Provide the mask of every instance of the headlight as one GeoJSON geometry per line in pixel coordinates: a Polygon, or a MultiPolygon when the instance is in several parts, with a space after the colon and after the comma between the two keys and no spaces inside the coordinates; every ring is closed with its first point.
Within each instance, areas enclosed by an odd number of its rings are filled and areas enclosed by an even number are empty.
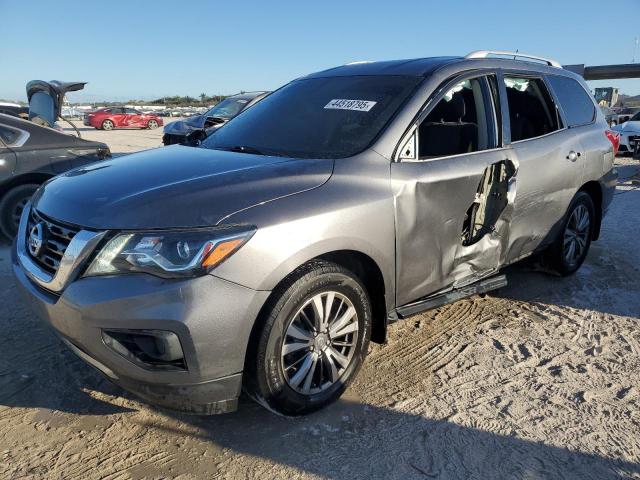
{"type": "Polygon", "coordinates": [[[254,233],[256,229],[238,228],[233,227],[207,230],[175,231],[155,231],[135,233],[121,233],[110,240],[100,251],[84,274],[86,276],[107,275],[123,273],[142,272],[167,278],[200,276],[210,271],[238,250],[254,233]]]}

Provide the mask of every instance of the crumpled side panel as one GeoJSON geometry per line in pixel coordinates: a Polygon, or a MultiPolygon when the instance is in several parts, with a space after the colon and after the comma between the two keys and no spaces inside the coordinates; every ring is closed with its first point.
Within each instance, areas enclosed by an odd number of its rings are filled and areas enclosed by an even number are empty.
{"type": "Polygon", "coordinates": [[[486,168],[509,157],[507,150],[482,152],[472,155],[418,162],[392,163],[392,182],[394,190],[396,218],[397,296],[397,304],[402,305],[443,289],[472,282],[496,269],[504,259],[509,240],[509,229],[516,193],[517,163],[513,164],[514,174],[509,180],[507,190],[507,204],[491,232],[472,245],[463,246],[462,232],[467,212],[476,199],[478,188],[486,168]]]}

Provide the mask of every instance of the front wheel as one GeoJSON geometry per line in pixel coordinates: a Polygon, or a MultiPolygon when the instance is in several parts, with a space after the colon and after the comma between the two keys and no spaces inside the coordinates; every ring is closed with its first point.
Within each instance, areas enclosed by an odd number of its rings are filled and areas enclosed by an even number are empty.
{"type": "Polygon", "coordinates": [[[253,336],[246,362],[245,391],[261,404],[284,415],[302,415],[319,409],[331,403],[340,397],[357,373],[366,355],[371,331],[371,308],[367,292],[354,274],[338,265],[323,261],[314,261],[297,270],[276,291],[266,310],[263,326],[253,336]]]}
{"type": "Polygon", "coordinates": [[[0,231],[11,240],[16,235],[22,214],[25,207],[39,186],[36,184],[25,184],[14,187],[6,193],[0,202],[0,231]]]}
{"type": "Polygon", "coordinates": [[[578,192],[571,202],[563,223],[562,229],[558,237],[547,252],[547,259],[550,267],[562,276],[570,275],[576,272],[584,261],[589,251],[595,223],[595,209],[591,196],[584,192],[578,192]]]}

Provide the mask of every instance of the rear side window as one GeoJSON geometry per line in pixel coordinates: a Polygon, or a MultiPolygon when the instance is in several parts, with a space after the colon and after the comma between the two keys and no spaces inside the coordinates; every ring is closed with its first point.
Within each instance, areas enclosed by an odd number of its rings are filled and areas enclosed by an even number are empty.
{"type": "Polygon", "coordinates": [[[556,107],[542,79],[526,77],[505,76],[504,78],[509,108],[509,118],[512,142],[538,137],[550,133],[559,129],[559,121],[556,107]]]}
{"type": "Polygon", "coordinates": [[[573,127],[590,123],[594,120],[595,114],[595,108],[590,96],[578,82],[571,78],[551,75],[547,77],[563,109],[569,127],[573,127]]]}
{"type": "Polygon", "coordinates": [[[9,145],[16,143],[22,133],[20,131],[11,129],[4,126],[0,125],[0,138],[4,144],[9,145]]]}

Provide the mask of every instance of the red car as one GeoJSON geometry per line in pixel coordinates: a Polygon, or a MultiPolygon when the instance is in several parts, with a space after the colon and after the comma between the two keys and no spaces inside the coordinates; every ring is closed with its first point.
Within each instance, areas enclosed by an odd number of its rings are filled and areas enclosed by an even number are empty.
{"type": "Polygon", "coordinates": [[[88,114],[84,118],[84,124],[88,126],[92,126],[97,129],[110,130],[117,128],[145,128],[154,129],[164,124],[161,118],[152,114],[145,114],[135,109],[123,107],[109,107],[103,108],[88,114]]]}

